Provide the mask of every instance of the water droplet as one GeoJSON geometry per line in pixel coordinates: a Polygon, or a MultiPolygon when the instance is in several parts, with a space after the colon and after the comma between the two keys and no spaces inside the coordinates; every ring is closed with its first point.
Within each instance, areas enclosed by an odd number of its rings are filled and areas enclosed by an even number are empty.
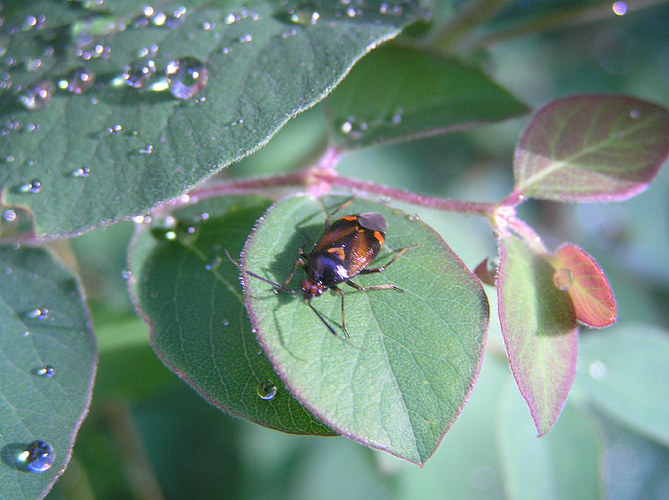
{"type": "Polygon", "coordinates": [[[567,291],[573,284],[574,280],[574,276],[573,272],[569,269],[565,268],[561,268],[556,270],[553,276],[553,281],[555,286],[559,289],[563,291],[567,291]]]}
{"type": "Polygon", "coordinates": [[[638,119],[640,116],[640,112],[636,109],[634,109],[630,111],[630,117],[633,119],[638,119]]]}
{"type": "Polygon", "coordinates": [[[10,223],[15,221],[17,217],[16,213],[13,209],[8,209],[4,211],[2,216],[5,221],[10,223]]]}
{"type": "Polygon", "coordinates": [[[34,110],[42,108],[48,104],[53,96],[54,88],[53,84],[48,81],[41,81],[25,92],[19,95],[19,99],[26,108],[30,110],[34,110]]]}
{"type": "Polygon", "coordinates": [[[37,308],[26,313],[24,316],[29,319],[45,320],[50,317],[50,310],[44,307],[40,307],[42,308],[37,308]]]}
{"type": "Polygon", "coordinates": [[[143,88],[147,81],[149,81],[156,71],[156,66],[154,60],[149,58],[144,58],[135,61],[126,67],[122,76],[126,84],[131,87],[139,89],[143,88]]]}
{"type": "Polygon", "coordinates": [[[593,379],[597,380],[601,380],[605,378],[607,374],[607,370],[606,366],[603,362],[599,360],[595,360],[589,364],[588,370],[589,374],[593,379]]]}
{"type": "Polygon", "coordinates": [[[117,135],[122,129],[122,125],[118,124],[115,124],[105,130],[111,135],[117,135]]]}
{"type": "Polygon", "coordinates": [[[222,262],[222,258],[219,256],[215,256],[209,260],[205,266],[205,270],[211,271],[216,269],[220,266],[222,262]]]}
{"type": "Polygon", "coordinates": [[[206,85],[208,77],[208,73],[207,69],[203,63],[196,59],[191,57],[187,57],[176,61],[169,62],[166,69],[166,73],[168,78],[169,89],[173,96],[179,99],[186,99],[192,97],[202,89],[206,85]]]}
{"type": "Polygon", "coordinates": [[[51,445],[45,441],[35,440],[27,446],[25,450],[20,453],[17,458],[18,463],[24,467],[29,471],[37,473],[41,473],[47,471],[53,464],[55,460],[55,453],[51,445]]]}
{"type": "Polygon", "coordinates": [[[622,16],[626,14],[628,9],[627,3],[623,1],[616,1],[612,6],[613,13],[619,16],[622,16]]]}
{"type": "Polygon", "coordinates": [[[27,331],[22,332],[21,336],[24,337],[26,337],[30,335],[30,331],[26,330],[27,331]]]}
{"type": "Polygon", "coordinates": [[[253,38],[251,34],[247,33],[238,38],[238,41],[241,43],[248,43],[252,42],[253,38]]]}
{"type": "Polygon", "coordinates": [[[35,194],[40,192],[42,187],[41,181],[37,179],[34,179],[29,182],[25,183],[18,187],[18,191],[22,193],[30,193],[35,194]]]}
{"type": "Polygon", "coordinates": [[[288,15],[291,22],[302,25],[315,25],[321,17],[316,5],[311,3],[307,3],[297,8],[288,10],[288,15]]]}
{"type": "Polygon", "coordinates": [[[340,129],[343,134],[352,138],[353,139],[361,139],[368,128],[368,124],[364,121],[360,121],[352,116],[350,116],[341,124],[340,129]]]}
{"type": "Polygon", "coordinates": [[[265,400],[272,400],[275,396],[277,391],[277,387],[269,380],[258,384],[257,389],[257,393],[259,397],[265,400]]]}
{"type": "Polygon", "coordinates": [[[139,150],[138,152],[141,154],[152,154],[154,149],[154,146],[151,144],[149,144],[145,146],[145,148],[139,150]]]}
{"type": "Polygon", "coordinates": [[[94,73],[85,67],[77,67],[70,71],[66,80],[59,82],[59,87],[72,93],[77,94],[81,94],[85,93],[91,89],[95,82],[95,77],[94,73]]]}
{"type": "Polygon", "coordinates": [[[121,273],[121,277],[125,280],[127,280],[131,278],[132,276],[132,271],[128,269],[124,269],[121,273]]]}
{"type": "Polygon", "coordinates": [[[403,116],[403,112],[404,112],[402,108],[398,108],[390,118],[390,123],[394,125],[401,123],[403,116]]]}
{"type": "Polygon", "coordinates": [[[90,174],[90,168],[88,167],[81,167],[72,171],[70,175],[73,177],[80,178],[85,178],[89,176],[90,174]]]}
{"type": "Polygon", "coordinates": [[[51,365],[45,365],[45,366],[35,369],[33,373],[38,376],[49,378],[53,377],[55,374],[55,368],[51,365]]]}

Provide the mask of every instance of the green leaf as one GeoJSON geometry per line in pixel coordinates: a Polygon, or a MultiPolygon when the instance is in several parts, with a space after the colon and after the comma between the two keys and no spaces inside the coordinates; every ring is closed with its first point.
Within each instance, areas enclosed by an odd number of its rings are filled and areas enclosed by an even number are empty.
{"type": "Polygon", "coordinates": [[[89,405],[97,357],[97,348],[80,288],[74,274],[64,267],[43,249],[35,248],[1,246],[0,251],[0,425],[0,498],[32,499],[44,496],[65,468],[69,460],[75,436],[89,405]],[[49,443],[55,452],[55,460],[51,468],[41,473],[30,472],[17,461],[19,453],[36,439],[49,443]]]}
{"type": "Polygon", "coordinates": [[[510,381],[510,375],[506,361],[486,354],[483,361],[480,375],[474,390],[455,426],[448,432],[437,451],[428,463],[419,471],[414,468],[402,470],[396,479],[400,494],[395,497],[401,499],[429,499],[446,498],[476,500],[491,500],[504,498],[502,466],[496,449],[499,420],[499,401],[503,394],[502,388],[510,381]],[[446,495],[444,485],[448,485],[446,495]]]}
{"type": "Polygon", "coordinates": [[[527,107],[479,71],[468,67],[456,60],[413,49],[400,47],[386,47],[372,52],[356,65],[346,79],[332,94],[327,101],[330,107],[331,127],[336,140],[345,148],[359,147],[375,143],[429,136],[463,129],[479,123],[503,120],[527,112],[527,107]]]}
{"type": "MultiPolygon", "coordinates": [[[[333,429],[370,447],[382,449],[411,462],[422,464],[432,455],[443,435],[457,417],[473,385],[478,372],[488,318],[488,302],[480,284],[437,234],[424,224],[399,211],[373,202],[357,199],[339,215],[374,211],[382,214],[387,222],[386,243],[374,265],[385,265],[401,248],[416,244],[381,274],[359,275],[352,280],[359,285],[393,284],[405,291],[383,290],[364,292],[345,289],[345,320],[351,339],[344,339],[341,324],[340,296],[332,291],[313,299],[313,306],[339,334],[335,337],[298,294],[272,293],[268,284],[249,275],[244,278],[246,303],[260,342],[289,390],[307,407],[333,429]]],[[[275,205],[258,225],[246,244],[243,265],[246,270],[281,284],[287,277],[307,236],[313,242],[321,234],[326,214],[342,204],[344,197],[328,197],[321,204],[308,197],[295,197],[275,205]]],[[[304,275],[299,269],[290,286],[297,288],[304,275]]]]}
{"type": "Polygon", "coordinates": [[[132,289],[139,310],[151,327],[151,338],[154,348],[165,364],[212,404],[231,413],[268,427],[292,433],[330,435],[331,431],[315,420],[285,389],[256,341],[243,302],[238,268],[227,259],[225,251],[238,256],[245,240],[257,220],[272,202],[266,197],[230,196],[225,198],[209,198],[193,205],[175,210],[164,223],[175,227],[160,227],[160,221],[152,228],[144,227],[137,235],[131,255],[132,289]],[[267,391],[275,385],[277,394],[270,400],[262,399],[258,393],[268,381],[267,391]]]}
{"type": "Polygon", "coordinates": [[[578,386],[586,390],[589,398],[599,409],[619,422],[669,447],[669,425],[666,417],[669,413],[669,399],[667,395],[669,376],[669,336],[666,331],[650,325],[637,324],[616,327],[605,332],[585,336],[581,344],[580,375],[577,379],[578,386]]]}
{"type": "Polygon", "coordinates": [[[503,480],[508,498],[562,499],[567,498],[600,498],[602,494],[600,482],[600,439],[599,430],[587,415],[578,410],[574,405],[567,404],[560,418],[551,433],[539,439],[532,435],[531,426],[525,417],[525,413],[522,402],[510,382],[504,391],[500,414],[501,424],[498,428],[498,442],[500,443],[501,461],[505,468],[503,480]]]}
{"type": "Polygon", "coordinates": [[[510,365],[519,388],[528,405],[539,435],[545,434],[556,421],[569,393],[575,374],[577,358],[578,331],[574,309],[568,294],[555,286],[553,280],[554,270],[542,256],[534,253],[522,240],[509,236],[500,239],[500,262],[497,277],[499,316],[510,365]]]}
{"type": "MultiPolygon", "coordinates": [[[[38,235],[70,234],[123,217],[144,213],[159,203],[174,198],[224,166],[247,155],[266,143],[287,120],[321,100],[365,53],[396,34],[419,15],[417,1],[404,2],[401,15],[383,15],[380,10],[381,0],[366,2],[364,7],[356,6],[351,17],[346,5],[334,2],[317,5],[320,17],[312,24],[299,15],[291,21],[300,3],[279,3],[268,0],[215,2],[195,0],[185,3],[186,13],[175,19],[170,18],[181,3],[142,18],[145,2],[122,2],[123,10],[112,0],[104,2],[112,12],[122,11],[106,31],[91,38],[90,12],[76,8],[69,2],[51,2],[49,15],[67,20],[64,29],[29,29],[18,34],[22,42],[11,43],[2,59],[18,61],[9,71],[10,81],[3,81],[0,107],[4,136],[0,144],[2,202],[26,207],[33,212],[38,235]],[[190,57],[205,64],[199,74],[206,74],[206,85],[190,99],[177,99],[167,91],[151,91],[148,82],[142,90],[126,85],[121,77],[126,67],[137,60],[147,47],[158,75],[164,75],[169,62],[190,57]],[[84,65],[96,76],[96,85],[85,94],[55,90],[48,103],[34,110],[25,109],[15,91],[22,84],[26,93],[36,82],[49,81],[55,88],[76,67],[84,65]],[[51,45],[56,55],[45,56],[36,73],[22,70],[51,45]],[[158,27],[158,12],[167,13],[169,21],[158,27]]],[[[5,26],[8,31],[13,23],[34,14],[34,6],[27,2],[14,9],[5,26]]]]}
{"type": "Polygon", "coordinates": [[[539,110],[534,116],[517,145],[514,161],[515,193],[527,197],[563,201],[611,201],[627,199],[646,189],[669,154],[669,112],[659,106],[637,99],[622,96],[582,95],[555,100],[539,110]]]}

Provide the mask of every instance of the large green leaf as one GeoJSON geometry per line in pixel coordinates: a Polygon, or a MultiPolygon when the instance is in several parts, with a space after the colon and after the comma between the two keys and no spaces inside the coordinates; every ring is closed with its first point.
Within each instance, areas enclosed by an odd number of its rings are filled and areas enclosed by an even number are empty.
{"type": "Polygon", "coordinates": [[[2,246],[0,250],[0,374],[0,494],[0,498],[31,499],[43,496],[68,464],[75,435],[87,410],[90,399],[97,357],[96,344],[78,283],[72,272],[61,265],[47,252],[38,248],[2,246]],[[48,443],[55,451],[55,460],[50,468],[40,474],[30,471],[18,461],[20,452],[37,439],[48,443]]]}
{"type": "Polygon", "coordinates": [[[403,47],[387,47],[375,51],[359,63],[328,99],[332,131],[337,142],[348,148],[383,142],[421,137],[459,130],[475,124],[501,120],[519,115],[528,111],[528,107],[492,81],[480,71],[468,67],[458,60],[403,47]]]}
{"type": "Polygon", "coordinates": [[[666,331],[650,325],[637,324],[621,326],[605,332],[591,334],[584,338],[582,343],[579,376],[577,380],[579,387],[586,389],[589,398],[601,411],[637,431],[669,447],[669,425],[666,417],[669,412],[669,366],[666,362],[669,358],[669,336],[666,331]]]}
{"type": "Polygon", "coordinates": [[[70,2],[14,3],[5,20],[4,35],[11,40],[2,61],[16,61],[5,69],[10,80],[3,80],[0,107],[3,127],[0,143],[2,202],[28,207],[35,215],[37,234],[67,234],[119,218],[145,212],[159,203],[174,197],[229,163],[249,154],[267,141],[289,119],[323,98],[368,50],[394,36],[420,13],[416,1],[401,2],[401,13],[384,14],[381,0],[353,6],[335,2],[220,1],[195,0],[171,3],[148,10],[144,1],[105,1],[106,8],[114,14],[101,29],[89,13],[70,2]],[[157,74],[164,74],[169,62],[190,57],[203,63],[207,84],[190,99],[177,99],[166,90],[160,92],[130,87],[120,78],[126,68],[141,57],[154,61],[157,74]],[[54,88],[73,68],[84,65],[96,76],[96,86],[82,94],[56,90],[50,99],[37,99],[30,110],[21,104],[34,84],[48,80],[54,88]],[[44,5],[48,17],[42,28],[13,29],[44,5]],[[176,15],[183,4],[186,13],[176,15]]]}
{"type": "MultiPolygon", "coordinates": [[[[370,201],[357,200],[338,215],[373,211],[381,213],[387,221],[386,245],[375,262],[382,266],[403,247],[421,244],[409,250],[382,273],[356,276],[353,281],[360,285],[393,284],[405,291],[385,290],[358,292],[345,286],[345,319],[350,338],[345,341],[341,327],[340,296],[332,291],[313,299],[313,305],[338,335],[333,335],[299,295],[272,292],[268,284],[250,275],[245,276],[246,303],[259,339],[277,371],[293,394],[333,429],[368,446],[385,450],[411,462],[423,463],[432,455],[443,435],[457,417],[477,377],[488,318],[488,303],[480,284],[437,234],[423,223],[401,212],[370,201]]],[[[287,277],[307,236],[312,242],[321,234],[326,214],[341,204],[347,198],[327,197],[321,204],[308,197],[294,197],[274,206],[257,226],[245,248],[244,267],[248,271],[280,283],[287,277]]],[[[305,274],[299,269],[291,285],[294,289],[305,274]]]]}
{"type": "Polygon", "coordinates": [[[330,430],[315,420],[284,388],[257,342],[243,303],[238,268],[227,259],[225,252],[238,256],[253,225],[272,202],[267,198],[231,196],[224,198],[211,198],[173,212],[169,217],[175,227],[144,227],[137,235],[131,257],[133,291],[139,310],[151,327],[151,337],[154,348],[165,363],[213,405],[265,426],[287,432],[303,434],[331,434],[330,430]],[[274,398],[262,392],[275,391],[274,398]]]}
{"type": "Polygon", "coordinates": [[[537,254],[524,242],[512,236],[500,238],[500,263],[497,283],[499,316],[510,365],[521,393],[526,400],[539,435],[545,434],[556,421],[569,393],[575,375],[577,358],[578,331],[574,309],[568,293],[557,288],[554,282],[554,270],[543,256],[537,254]]]}
{"type": "Polygon", "coordinates": [[[582,95],[555,100],[538,111],[527,127],[517,146],[514,161],[515,193],[522,196],[561,201],[589,201],[626,199],[647,188],[669,154],[669,112],[658,105],[626,96],[582,95]]]}

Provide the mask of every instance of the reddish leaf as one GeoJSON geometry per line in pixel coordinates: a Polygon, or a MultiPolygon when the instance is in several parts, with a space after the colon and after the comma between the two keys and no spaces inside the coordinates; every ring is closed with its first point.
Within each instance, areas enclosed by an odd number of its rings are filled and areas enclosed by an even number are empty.
{"type": "Polygon", "coordinates": [[[562,283],[568,292],[574,306],[577,320],[586,325],[599,328],[605,327],[615,323],[617,315],[616,303],[610,286],[603,272],[594,259],[577,246],[570,244],[566,244],[558,249],[555,259],[556,272],[554,276],[554,282],[557,278],[556,286],[560,287],[560,274],[567,274],[567,282],[562,283]]]}
{"type": "Polygon", "coordinates": [[[641,100],[623,96],[581,95],[556,100],[539,110],[531,120],[517,146],[514,161],[514,171],[516,182],[515,194],[522,196],[560,201],[576,201],[619,200],[626,199],[646,189],[669,154],[669,112],[661,107],[641,100]]]}
{"type": "Polygon", "coordinates": [[[536,253],[522,241],[514,237],[505,237],[500,240],[500,263],[497,279],[499,316],[510,365],[517,384],[528,405],[539,435],[545,434],[555,423],[564,405],[575,376],[577,356],[578,330],[573,306],[568,294],[555,286],[553,282],[554,270],[544,257],[536,253]]]}

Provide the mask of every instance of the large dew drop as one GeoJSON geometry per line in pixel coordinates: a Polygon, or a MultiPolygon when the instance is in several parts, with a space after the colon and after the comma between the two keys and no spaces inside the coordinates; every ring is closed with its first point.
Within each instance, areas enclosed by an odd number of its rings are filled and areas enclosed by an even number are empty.
{"type": "Polygon", "coordinates": [[[265,400],[272,400],[275,396],[277,392],[277,388],[270,380],[263,382],[259,383],[257,387],[257,393],[259,397],[265,400]]]}
{"type": "Polygon", "coordinates": [[[208,73],[207,69],[203,63],[196,59],[191,57],[187,57],[182,59],[168,63],[166,70],[169,84],[169,89],[173,96],[179,99],[187,99],[192,97],[196,94],[206,85],[208,77],[208,73]]]}
{"type": "Polygon", "coordinates": [[[52,446],[47,442],[39,440],[35,440],[26,447],[26,449],[19,453],[17,460],[18,464],[24,467],[29,471],[37,473],[41,473],[46,471],[51,468],[55,460],[55,453],[52,446]]]}

